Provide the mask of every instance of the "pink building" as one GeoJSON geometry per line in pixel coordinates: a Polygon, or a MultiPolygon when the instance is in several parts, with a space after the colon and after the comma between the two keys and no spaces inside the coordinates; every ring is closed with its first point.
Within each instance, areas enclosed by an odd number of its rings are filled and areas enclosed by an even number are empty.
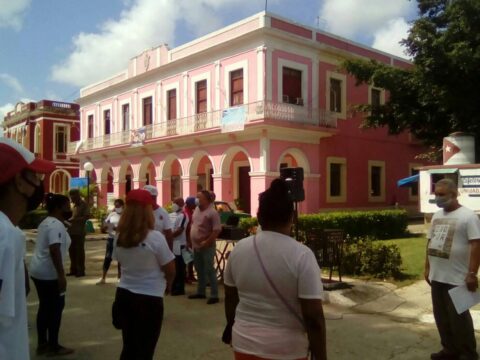
{"type": "Polygon", "coordinates": [[[414,168],[423,164],[414,159],[423,149],[407,134],[388,136],[386,130],[359,130],[361,119],[349,110],[351,105],[370,101],[380,103],[386,99],[384,91],[375,87],[355,86],[355,79],[337,69],[343,59],[353,57],[370,58],[395,66],[410,66],[404,60],[333,35],[263,12],[174,49],[164,45],[147,50],[130,60],[126,70],[106,80],[83,88],[78,101],[81,107],[81,142],[71,144],[70,153],[75,153],[81,164],[89,160],[95,167],[93,174],[103,196],[99,200],[102,205],[110,197],[122,197],[130,189],[153,183],[159,189],[159,202],[165,204],[175,197],[195,194],[200,187],[214,190],[218,199],[231,202],[239,198],[245,210],[256,214],[259,195],[279,173],[280,168],[286,166],[303,167],[305,175],[304,186],[307,199],[299,206],[302,212],[341,208],[384,208],[396,205],[415,208],[418,200],[416,190],[397,189],[396,180],[411,175],[414,168]]]}
{"type": "Polygon", "coordinates": [[[17,103],[14,109],[6,114],[3,124],[5,137],[13,138],[40,158],[52,161],[56,164],[56,170],[47,176],[44,183],[46,191],[57,193],[64,193],[68,191],[71,177],[78,177],[79,169],[78,159],[73,158],[67,154],[68,144],[73,141],[78,141],[80,137],[79,121],[79,104],[47,100],[42,100],[37,102],[17,103]]]}

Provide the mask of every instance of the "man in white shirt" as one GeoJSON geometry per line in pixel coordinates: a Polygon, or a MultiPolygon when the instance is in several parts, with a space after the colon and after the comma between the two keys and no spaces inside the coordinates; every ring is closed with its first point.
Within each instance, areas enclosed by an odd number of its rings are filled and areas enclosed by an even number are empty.
{"type": "Polygon", "coordinates": [[[158,191],[156,187],[152,185],[145,185],[143,189],[148,191],[151,195],[156,205],[153,207],[155,220],[155,230],[160,231],[164,235],[171,250],[173,247],[172,226],[168,212],[163,208],[157,204],[158,191]]]}
{"type": "Polygon", "coordinates": [[[438,360],[459,359],[463,360],[478,359],[478,355],[476,351],[476,342],[472,319],[468,310],[461,314],[457,313],[448,292],[451,288],[464,285],[472,292],[476,291],[478,287],[477,273],[480,265],[480,221],[477,215],[471,210],[459,205],[457,198],[457,186],[451,179],[442,179],[435,184],[435,199],[437,206],[441,208],[432,218],[432,225],[428,235],[427,254],[425,264],[425,279],[431,286],[433,311],[442,346],[442,350],[436,353],[431,354],[431,359],[438,360]]]}
{"type": "Polygon", "coordinates": [[[170,215],[171,221],[173,225],[173,252],[175,256],[176,270],[176,275],[172,287],[171,296],[184,295],[185,293],[186,264],[181,252],[186,251],[187,246],[186,231],[189,221],[187,215],[184,213],[183,208],[185,204],[183,198],[178,198],[173,201],[172,209],[173,211],[170,215]]]}
{"type": "Polygon", "coordinates": [[[51,172],[56,168],[53,163],[36,158],[30,151],[11,139],[1,137],[0,142],[0,278],[0,360],[26,360],[30,359],[28,336],[26,302],[26,281],[28,281],[24,263],[25,247],[25,237],[23,233],[17,226],[26,212],[37,208],[43,199],[44,192],[43,175],[51,172]]]}

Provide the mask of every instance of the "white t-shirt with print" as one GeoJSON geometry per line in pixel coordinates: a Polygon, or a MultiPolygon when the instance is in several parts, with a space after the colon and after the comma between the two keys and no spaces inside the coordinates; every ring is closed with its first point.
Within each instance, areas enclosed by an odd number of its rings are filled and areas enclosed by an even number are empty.
{"type": "MultiPolygon", "coordinates": [[[[232,344],[235,350],[245,353],[267,358],[284,359],[305,358],[308,352],[308,342],[303,325],[278,297],[271,287],[264,274],[254,249],[253,242],[254,237],[252,236],[238,242],[229,257],[224,275],[224,283],[229,286],[237,288],[240,300],[236,310],[235,321],[232,337],[232,344]]],[[[308,299],[323,299],[323,288],[320,269],[313,253],[309,248],[290,237],[279,233],[268,231],[262,231],[256,234],[259,253],[271,279],[283,296],[301,317],[301,310],[299,298],[308,299]]]]}
{"type": "Polygon", "coordinates": [[[30,360],[27,321],[24,262],[26,237],[19,228],[14,226],[6,215],[0,211],[0,359],[5,360],[30,360]]]}
{"type": "Polygon", "coordinates": [[[186,229],[189,222],[187,215],[182,211],[177,212],[173,212],[169,214],[171,222],[173,225],[173,232],[177,231],[181,226],[183,229],[182,233],[173,239],[173,253],[178,256],[181,255],[181,247],[187,245],[186,236],[186,229]]]}
{"type": "Polygon", "coordinates": [[[41,280],[54,280],[58,279],[58,274],[54,266],[50,251],[50,246],[54,244],[60,244],[60,251],[62,259],[62,263],[64,263],[67,257],[68,251],[71,241],[70,237],[63,223],[57,219],[49,216],[40,223],[38,230],[34,253],[30,262],[29,272],[32,277],[41,280]]]}
{"type": "Polygon", "coordinates": [[[454,285],[464,285],[468,270],[470,251],[470,241],[476,239],[480,239],[480,221],[477,215],[469,209],[462,206],[454,211],[448,212],[441,210],[435,213],[432,219],[432,224],[428,236],[429,241],[428,252],[430,267],[429,280],[454,285]]]}
{"type": "Polygon", "coordinates": [[[170,250],[163,234],[152,229],[148,234],[144,241],[135,247],[129,248],[120,247],[115,243],[114,257],[121,265],[121,277],[118,286],[134,293],[163,297],[166,287],[166,279],[161,267],[167,264],[175,258],[174,254],[170,250]]]}
{"type": "Polygon", "coordinates": [[[154,229],[163,233],[165,230],[169,230],[172,229],[172,224],[168,213],[164,208],[160,207],[154,210],[155,223],[154,228],[154,229]]]}
{"type": "Polygon", "coordinates": [[[104,223],[107,227],[107,232],[108,230],[109,237],[113,238],[115,236],[116,232],[115,230],[118,225],[121,215],[122,214],[119,214],[115,211],[114,211],[110,213],[109,214],[104,221],[104,223]]]}

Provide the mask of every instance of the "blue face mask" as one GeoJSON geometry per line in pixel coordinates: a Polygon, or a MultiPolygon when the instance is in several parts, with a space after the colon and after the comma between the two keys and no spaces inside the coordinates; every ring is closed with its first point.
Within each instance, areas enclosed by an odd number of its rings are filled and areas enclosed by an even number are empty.
{"type": "Polygon", "coordinates": [[[451,197],[447,196],[436,196],[435,198],[435,202],[438,207],[441,208],[446,208],[450,206],[453,200],[451,197]]]}

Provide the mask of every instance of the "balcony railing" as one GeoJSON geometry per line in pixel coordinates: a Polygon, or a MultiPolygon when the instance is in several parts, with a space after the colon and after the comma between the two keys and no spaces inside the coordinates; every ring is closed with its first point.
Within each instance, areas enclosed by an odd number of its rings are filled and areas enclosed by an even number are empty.
{"type": "MultiPolygon", "coordinates": [[[[120,132],[92,138],[69,144],[68,153],[73,154],[84,151],[140,142],[151,139],[164,138],[181,135],[189,135],[212,129],[221,128],[223,109],[210,112],[197,114],[191,116],[149,125],[139,129],[120,132]]],[[[325,110],[284,103],[277,103],[269,101],[261,101],[243,105],[245,116],[245,124],[260,121],[265,121],[289,123],[293,125],[306,125],[327,128],[337,128],[337,120],[334,114],[325,110]]]]}

